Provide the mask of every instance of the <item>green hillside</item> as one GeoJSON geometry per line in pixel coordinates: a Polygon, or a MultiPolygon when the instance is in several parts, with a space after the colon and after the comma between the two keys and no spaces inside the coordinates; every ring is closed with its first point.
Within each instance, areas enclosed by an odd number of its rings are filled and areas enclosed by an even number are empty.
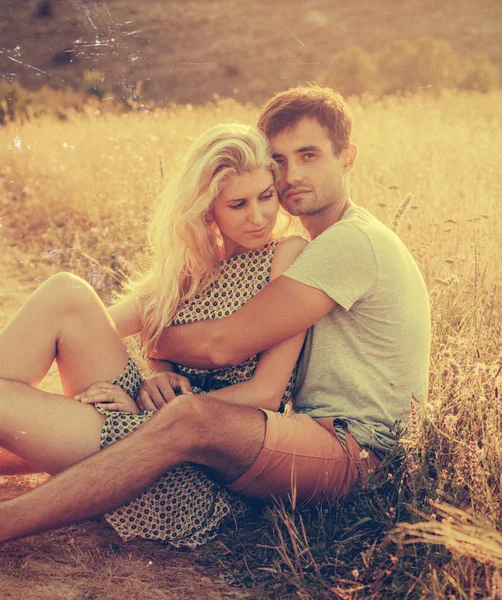
{"type": "Polygon", "coordinates": [[[37,16],[37,0],[0,0],[0,72],[3,77],[33,89],[45,84],[58,88],[82,86],[85,70],[95,70],[103,74],[103,88],[116,94],[129,93],[141,80],[143,97],[157,101],[204,103],[214,93],[260,103],[273,92],[298,83],[312,80],[327,67],[334,53],[354,45],[369,51],[380,51],[390,40],[402,38],[413,40],[424,34],[447,39],[462,58],[483,52],[500,67],[502,63],[502,25],[500,2],[487,0],[463,0],[438,2],[434,0],[352,0],[348,2],[333,0],[252,1],[236,0],[147,0],[142,3],[130,0],[45,0],[42,12],[51,12],[47,4],[52,4],[52,16],[37,16]]]}

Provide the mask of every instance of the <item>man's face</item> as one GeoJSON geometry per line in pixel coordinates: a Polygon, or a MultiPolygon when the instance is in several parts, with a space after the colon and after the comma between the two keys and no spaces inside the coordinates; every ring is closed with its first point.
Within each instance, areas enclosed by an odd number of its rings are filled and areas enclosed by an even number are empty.
{"type": "Polygon", "coordinates": [[[320,125],[316,119],[304,118],[290,128],[285,129],[270,140],[273,157],[279,165],[280,175],[278,186],[281,203],[287,211],[296,216],[308,216],[323,212],[345,201],[344,186],[344,174],[351,170],[345,164],[345,151],[337,158],[333,153],[332,144],[325,129],[320,125]]]}

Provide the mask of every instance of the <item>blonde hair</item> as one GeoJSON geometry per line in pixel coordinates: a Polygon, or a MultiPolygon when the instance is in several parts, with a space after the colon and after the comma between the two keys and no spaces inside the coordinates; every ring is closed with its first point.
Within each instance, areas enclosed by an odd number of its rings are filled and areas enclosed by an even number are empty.
{"type": "Polygon", "coordinates": [[[142,337],[144,349],[148,353],[154,349],[164,328],[170,325],[179,305],[191,297],[215,276],[220,260],[221,239],[217,227],[206,218],[217,196],[223,189],[229,177],[251,172],[262,167],[270,169],[276,179],[276,165],[269,153],[267,140],[256,128],[241,124],[220,124],[205,132],[189,149],[182,165],[180,173],[160,195],[158,204],[150,222],[148,239],[151,265],[146,274],[135,284],[129,286],[130,292],[139,298],[142,309],[142,337]]]}

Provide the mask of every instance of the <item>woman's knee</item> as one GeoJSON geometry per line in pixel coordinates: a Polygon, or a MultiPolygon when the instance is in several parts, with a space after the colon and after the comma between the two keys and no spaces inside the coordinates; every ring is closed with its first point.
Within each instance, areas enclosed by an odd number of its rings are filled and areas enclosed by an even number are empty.
{"type": "Polygon", "coordinates": [[[45,294],[50,301],[53,309],[58,311],[58,315],[62,313],[67,314],[79,313],[90,310],[98,304],[99,300],[96,294],[90,285],[83,279],[69,272],[61,272],[49,278],[40,288],[40,292],[45,294]]]}

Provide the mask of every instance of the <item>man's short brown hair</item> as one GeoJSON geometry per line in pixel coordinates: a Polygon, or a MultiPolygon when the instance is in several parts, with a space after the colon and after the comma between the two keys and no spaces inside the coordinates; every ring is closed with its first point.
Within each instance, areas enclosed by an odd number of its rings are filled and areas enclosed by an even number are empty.
{"type": "Polygon", "coordinates": [[[339,156],[343,149],[349,145],[352,125],[352,116],[349,108],[341,95],[330,88],[314,85],[308,86],[299,86],[277,94],[266,103],[260,114],[257,126],[269,140],[285,129],[290,128],[303,118],[315,118],[319,124],[325,128],[331,141],[334,155],[339,156]]]}

